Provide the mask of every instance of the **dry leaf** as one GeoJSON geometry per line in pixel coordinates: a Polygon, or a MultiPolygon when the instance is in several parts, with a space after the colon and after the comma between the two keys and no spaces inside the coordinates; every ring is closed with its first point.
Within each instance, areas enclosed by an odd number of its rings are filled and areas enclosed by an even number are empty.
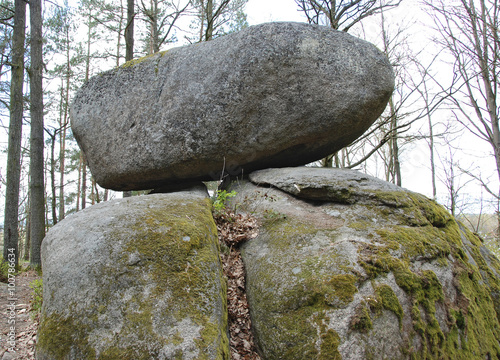
{"type": "Polygon", "coordinates": [[[219,213],[214,215],[217,225],[219,241],[230,248],[230,254],[221,254],[221,259],[223,266],[224,274],[228,280],[228,288],[227,292],[228,306],[229,329],[230,333],[231,355],[231,360],[261,360],[256,351],[253,335],[251,331],[251,323],[248,304],[245,289],[245,271],[243,262],[238,248],[244,242],[257,237],[258,233],[258,228],[256,219],[248,215],[236,214],[230,211],[223,213],[219,213]]]}

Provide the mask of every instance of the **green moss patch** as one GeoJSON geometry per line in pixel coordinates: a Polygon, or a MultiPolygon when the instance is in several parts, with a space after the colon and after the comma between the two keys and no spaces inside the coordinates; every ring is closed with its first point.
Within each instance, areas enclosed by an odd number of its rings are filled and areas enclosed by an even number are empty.
{"type": "MultiPolygon", "coordinates": [[[[373,339],[382,339],[382,335],[377,333],[385,320],[380,317],[393,313],[398,320],[400,334],[390,346],[399,347],[396,352],[412,359],[473,359],[500,358],[499,347],[500,336],[498,316],[500,312],[499,261],[485,257],[481,242],[472,234],[466,230],[441,206],[422,195],[403,191],[369,191],[366,196],[347,192],[336,195],[337,202],[353,206],[327,204],[327,210],[335,211],[345,221],[343,227],[327,230],[319,229],[291,216],[274,221],[264,219],[258,241],[265,250],[249,247],[253,270],[249,272],[251,299],[250,304],[259,307],[252,313],[258,342],[266,359],[340,358],[339,346],[344,342],[359,341],[351,345],[364,353],[367,358],[377,358],[385,345],[373,345],[373,339]],[[333,330],[327,317],[332,315],[349,314],[347,318],[333,330]],[[349,251],[357,247],[357,264],[350,263],[355,257],[349,251]],[[453,288],[444,290],[440,278],[453,288]],[[364,295],[363,300],[359,300],[358,288],[364,295]],[[369,294],[371,284],[374,292],[369,294]]],[[[397,333],[398,327],[391,327],[391,332],[397,333]]],[[[318,212],[328,212],[321,208],[318,212]]]]}
{"type": "Polygon", "coordinates": [[[340,344],[340,337],[334,330],[330,329],[321,335],[321,339],[320,352],[318,356],[318,360],[341,360],[342,358],[338,348],[340,344]]]}
{"type": "MultiPolygon", "coordinates": [[[[358,277],[347,273],[333,274],[329,271],[324,271],[334,264],[341,267],[346,261],[331,251],[327,254],[310,255],[296,263],[297,267],[285,276],[294,283],[282,287],[280,279],[275,277],[284,270],[280,262],[270,264],[266,262],[258,266],[261,270],[255,275],[259,280],[259,284],[268,284],[264,286],[275,286],[280,290],[267,288],[249,289],[252,294],[250,305],[257,304],[259,309],[265,309],[265,314],[258,310],[253,311],[256,340],[260,344],[267,359],[340,359],[338,348],[340,341],[339,335],[325,324],[327,320],[325,314],[330,310],[346,307],[353,299],[358,290],[357,285],[358,277]]],[[[266,221],[261,231],[275,251],[282,251],[284,255],[291,248],[297,249],[310,246],[310,237],[319,232],[315,227],[286,218],[279,221],[266,221]]],[[[326,231],[320,235],[327,241],[330,232],[326,231]]],[[[287,258],[283,259],[285,268],[291,260],[287,258]]],[[[250,282],[247,287],[253,287],[250,282]]]]}
{"type": "Polygon", "coordinates": [[[66,359],[71,358],[70,354],[74,356],[73,358],[90,359],[96,358],[94,350],[88,341],[88,326],[86,326],[79,321],[72,317],[64,317],[55,313],[54,315],[42,317],[38,333],[37,346],[38,355],[43,359],[66,359]]]}
{"type": "MultiPolygon", "coordinates": [[[[420,194],[410,194],[396,201],[404,212],[397,215],[398,225],[386,225],[376,230],[377,236],[374,243],[366,245],[360,249],[360,263],[370,280],[392,273],[398,286],[410,297],[413,304],[411,317],[415,334],[421,338],[422,348],[417,358],[439,359],[493,358],[497,356],[500,337],[498,319],[492,301],[494,289],[498,289],[499,281],[485,261],[480,252],[481,243],[474,235],[461,226],[440,206],[420,194]],[[446,301],[441,284],[435,273],[429,270],[418,271],[412,270],[414,261],[432,262],[443,267],[454,266],[455,280],[460,291],[458,299],[453,303],[446,301]],[[436,317],[436,307],[438,303],[447,313],[446,327],[450,329],[445,334],[436,317]]],[[[378,300],[383,300],[383,307],[394,312],[398,317],[400,324],[404,315],[395,295],[388,285],[374,289],[378,300]]],[[[388,216],[383,211],[381,216],[388,216]]]]}
{"type": "Polygon", "coordinates": [[[350,324],[350,329],[364,333],[368,333],[373,327],[370,311],[366,303],[362,302],[357,307],[354,315],[351,319],[350,324]]]}
{"type": "Polygon", "coordinates": [[[391,311],[397,316],[399,323],[400,328],[402,327],[403,309],[396,295],[391,287],[387,285],[383,284],[375,287],[375,293],[377,297],[377,301],[381,307],[387,310],[391,311]]]}
{"type": "MultiPolygon", "coordinates": [[[[98,290],[90,304],[73,304],[72,310],[66,315],[51,312],[44,314],[39,333],[40,338],[38,348],[41,353],[52,354],[50,359],[112,359],[129,360],[159,358],[166,348],[171,349],[173,358],[182,359],[182,349],[187,348],[191,352],[198,350],[199,359],[229,359],[229,344],[227,336],[227,317],[225,281],[220,264],[217,231],[211,213],[210,200],[173,199],[166,200],[164,207],[150,206],[139,217],[128,219],[126,227],[121,224],[111,231],[104,235],[107,242],[121,243],[120,247],[109,247],[110,261],[92,269],[91,274],[98,290]],[[74,353],[82,354],[75,357],[74,353]]],[[[99,251],[108,251],[107,247],[99,251]]]]}
{"type": "Polygon", "coordinates": [[[121,68],[128,68],[133,67],[145,61],[154,57],[158,57],[160,58],[169,50],[165,50],[160,52],[141,57],[142,58],[133,59],[126,62],[118,67],[118,69],[121,68]]]}

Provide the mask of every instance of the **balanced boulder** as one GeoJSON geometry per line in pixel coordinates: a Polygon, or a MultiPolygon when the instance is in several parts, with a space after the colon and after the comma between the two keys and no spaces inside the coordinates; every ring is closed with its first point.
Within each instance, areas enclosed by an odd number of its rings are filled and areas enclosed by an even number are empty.
{"type": "Polygon", "coordinates": [[[211,213],[211,207],[206,195],[197,191],[170,193],[113,200],[93,206],[66,218],[51,229],[42,244],[43,279],[44,302],[37,344],[37,360],[80,359],[227,359],[230,353],[227,332],[226,283],[223,277],[218,252],[217,231],[211,213]]]}
{"type": "Polygon", "coordinates": [[[394,75],[387,57],[370,43],[326,27],[299,23],[267,23],[207,42],[177,48],[129,62],[120,67],[94,77],[79,90],[71,106],[71,123],[74,135],[86,155],[93,176],[102,187],[118,190],[147,189],[190,180],[213,180],[224,170],[233,174],[271,167],[301,165],[321,158],[347,145],[361,135],[383,111],[394,87],[394,75]]]}

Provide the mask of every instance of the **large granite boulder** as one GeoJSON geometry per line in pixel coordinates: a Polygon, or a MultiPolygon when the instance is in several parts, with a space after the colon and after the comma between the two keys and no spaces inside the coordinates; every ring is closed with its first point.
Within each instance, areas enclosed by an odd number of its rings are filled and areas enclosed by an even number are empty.
{"type": "Polygon", "coordinates": [[[394,86],[394,76],[388,59],[372,44],[327,27],[296,23],[270,23],[252,27],[208,42],[181,47],[129,62],[122,66],[94,77],[79,90],[71,106],[71,125],[76,139],[86,155],[92,174],[101,186],[117,190],[149,189],[184,180],[217,180],[222,170],[233,174],[271,167],[302,165],[321,158],[347,145],[362,134],[384,110],[394,86]]]}
{"type": "Polygon", "coordinates": [[[251,173],[250,178],[254,183],[242,181],[232,187],[239,193],[233,203],[241,211],[256,214],[261,223],[259,236],[243,246],[242,255],[246,267],[247,293],[255,335],[263,360],[326,359],[491,359],[500,357],[500,277],[500,263],[483,245],[479,239],[460,224],[441,206],[423,196],[354,171],[331,169],[298,168],[294,169],[270,169],[251,173]]]}
{"type": "Polygon", "coordinates": [[[37,359],[75,359],[118,359],[122,360],[157,359],[229,359],[229,347],[227,332],[226,283],[223,277],[218,252],[217,230],[213,221],[209,200],[204,193],[193,191],[170,193],[115,200],[93,206],[66,218],[50,230],[42,245],[44,300],[37,345],[37,359]]]}

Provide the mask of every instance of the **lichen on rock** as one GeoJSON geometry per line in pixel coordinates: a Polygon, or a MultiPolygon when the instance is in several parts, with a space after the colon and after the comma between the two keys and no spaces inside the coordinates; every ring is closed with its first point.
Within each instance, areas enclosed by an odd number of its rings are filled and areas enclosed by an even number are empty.
{"type": "Polygon", "coordinates": [[[331,358],[346,359],[477,359],[496,358],[500,356],[500,327],[498,317],[499,261],[486,250],[478,238],[461,225],[441,206],[426,197],[351,171],[339,175],[344,181],[336,179],[339,170],[301,168],[295,169],[270,169],[262,171],[270,181],[262,181],[264,175],[252,174],[249,178],[259,184],[242,181],[234,185],[239,197],[233,200],[241,212],[250,211],[260,219],[260,232],[258,237],[243,247],[242,253],[247,271],[247,287],[253,325],[258,345],[265,359],[331,358]],[[269,213],[282,215],[270,218],[269,213]],[[305,187],[315,191],[304,192],[305,187]],[[340,199],[334,194],[344,194],[340,199]]]}
{"type": "Polygon", "coordinates": [[[44,303],[37,349],[37,359],[229,359],[229,347],[227,333],[226,283],[223,277],[218,254],[217,230],[213,221],[210,202],[203,193],[184,192],[153,195],[116,200],[97,205],[69,217],[51,230],[44,241],[42,252],[44,264],[44,303]]]}

